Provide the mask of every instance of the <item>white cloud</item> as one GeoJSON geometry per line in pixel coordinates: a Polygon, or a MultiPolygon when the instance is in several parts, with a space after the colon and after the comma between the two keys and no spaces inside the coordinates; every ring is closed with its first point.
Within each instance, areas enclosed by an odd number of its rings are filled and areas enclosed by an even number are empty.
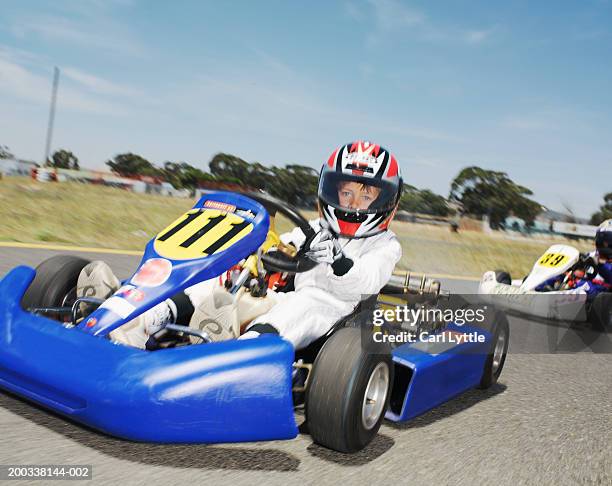
{"type": "Polygon", "coordinates": [[[9,59],[14,62],[23,64],[27,64],[40,63],[42,59],[42,56],[25,50],[13,47],[6,46],[0,44],[0,57],[6,60],[9,59]]]}
{"type": "Polygon", "coordinates": [[[408,27],[424,23],[426,20],[426,16],[418,10],[409,7],[395,0],[368,0],[368,3],[373,7],[378,24],[387,28],[404,27],[408,27]]]}
{"type": "Polygon", "coordinates": [[[366,45],[372,47],[382,43],[385,38],[399,31],[425,25],[426,19],[425,15],[419,11],[408,7],[395,0],[366,0],[373,11],[375,23],[374,28],[367,33],[366,38],[366,45]]]}
{"type": "Polygon", "coordinates": [[[494,29],[490,29],[480,30],[471,30],[466,32],[465,37],[465,41],[469,44],[479,44],[489,39],[493,33],[494,29]]]}
{"type": "Polygon", "coordinates": [[[120,85],[107,80],[82,71],[72,67],[62,68],[62,74],[92,91],[101,94],[107,95],[128,96],[128,97],[140,95],[140,92],[129,87],[120,85]]]}
{"type": "Polygon", "coordinates": [[[63,16],[45,14],[31,15],[26,18],[16,19],[10,27],[10,31],[19,39],[26,39],[32,36],[37,36],[48,42],[57,42],[68,43],[85,48],[116,52],[137,57],[144,57],[146,52],[142,44],[136,39],[119,23],[104,15],[95,15],[95,11],[88,10],[86,14],[71,18],[63,16]]]}
{"type": "Polygon", "coordinates": [[[386,37],[394,37],[407,34],[427,42],[460,43],[470,45],[480,44],[490,39],[495,31],[495,27],[484,29],[469,29],[445,26],[429,17],[422,11],[395,0],[367,0],[362,8],[353,2],[345,3],[345,11],[352,20],[363,21],[373,18],[375,23],[366,36],[366,46],[373,47],[382,43],[386,37]]]}
{"type": "MultiPolygon", "coordinates": [[[[46,75],[42,71],[36,72],[31,68],[14,60],[15,56],[7,55],[6,48],[0,52],[0,92],[4,95],[24,101],[47,105],[49,102],[51,90],[51,74],[50,69],[46,75]]],[[[123,105],[97,97],[89,95],[79,90],[69,86],[62,86],[60,80],[60,89],[58,95],[58,106],[62,109],[67,109],[90,113],[109,115],[121,115],[127,112],[123,105]]]]}
{"type": "Polygon", "coordinates": [[[50,90],[50,81],[45,82],[40,76],[36,76],[25,68],[7,59],[0,57],[0,91],[6,94],[10,94],[31,101],[41,101],[48,97],[50,90]]]}

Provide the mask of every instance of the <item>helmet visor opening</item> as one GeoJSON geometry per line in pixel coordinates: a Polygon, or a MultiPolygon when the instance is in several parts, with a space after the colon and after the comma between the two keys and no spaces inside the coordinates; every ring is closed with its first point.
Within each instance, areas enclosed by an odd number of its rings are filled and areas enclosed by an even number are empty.
{"type": "Polygon", "coordinates": [[[391,182],[371,177],[365,177],[361,175],[352,175],[340,172],[326,171],[322,174],[319,186],[319,197],[329,204],[347,211],[358,211],[371,212],[394,208],[397,198],[397,186],[391,182]]]}

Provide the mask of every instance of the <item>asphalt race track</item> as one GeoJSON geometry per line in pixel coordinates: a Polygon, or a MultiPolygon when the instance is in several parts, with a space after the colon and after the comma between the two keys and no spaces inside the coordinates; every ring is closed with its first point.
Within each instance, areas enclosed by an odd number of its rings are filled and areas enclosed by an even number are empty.
{"type": "MultiPolygon", "coordinates": [[[[365,450],[355,455],[342,455],[314,445],[307,434],[290,441],[218,445],[161,445],[133,443],[112,438],[70,422],[13,396],[0,392],[0,464],[92,464],[95,483],[186,485],[191,484],[335,484],[341,481],[351,484],[509,484],[612,484],[612,334],[593,333],[585,326],[572,328],[510,316],[511,336],[510,352],[499,383],[488,391],[470,391],[406,424],[385,423],[376,440],[365,450]]],[[[45,250],[2,248],[0,252],[0,276],[18,264],[34,265],[57,252],[45,250]]],[[[82,254],[93,259],[100,258],[109,262],[120,278],[128,277],[138,262],[138,256],[82,254]]],[[[474,292],[476,283],[457,280],[445,280],[442,288],[456,292],[474,292]]]]}

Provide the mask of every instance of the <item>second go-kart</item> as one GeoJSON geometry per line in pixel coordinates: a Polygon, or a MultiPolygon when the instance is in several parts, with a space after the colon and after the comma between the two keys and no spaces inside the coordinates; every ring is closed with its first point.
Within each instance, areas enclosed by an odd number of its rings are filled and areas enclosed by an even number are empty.
{"type": "MultiPolygon", "coordinates": [[[[144,350],[114,342],[111,333],[160,302],[197,283],[212,279],[238,266],[239,275],[227,292],[249,292],[253,298],[266,293],[266,280],[271,274],[308,271],[315,264],[304,255],[315,231],[295,209],[262,194],[246,195],[219,192],[204,195],[193,208],[149,241],[137,270],[114,295],[103,301],[76,297],[76,279],[88,261],[74,256],[55,256],[34,269],[22,265],[13,269],[0,282],[0,387],[95,429],[129,440],[169,443],[217,443],[295,438],[298,433],[293,407],[304,402],[308,430],[315,442],[340,452],[354,452],[366,446],[376,434],[384,418],[402,422],[428,410],[473,387],[489,387],[497,381],[504,363],[509,339],[507,320],[495,313],[479,327],[444,325],[431,330],[431,335],[475,333],[483,339],[445,344],[406,343],[392,349],[371,349],[363,345],[363,328],[355,324],[359,309],[336,324],[328,334],[304,350],[295,353],[290,343],[275,335],[246,340],[212,340],[205,332],[180,325],[167,326],[163,339],[144,350]],[[305,233],[308,242],[298,251],[283,247],[272,223],[277,212],[285,215],[305,233]],[[305,379],[296,385],[296,369],[305,379]]],[[[424,284],[415,289],[397,277],[385,288],[408,301],[410,294],[427,294],[424,284]]],[[[370,325],[367,312],[361,312],[361,324],[370,325]]],[[[431,285],[433,298],[437,297],[437,287],[431,285]]]]}
{"type": "Polygon", "coordinates": [[[512,280],[508,272],[501,270],[485,272],[480,282],[478,292],[486,300],[508,310],[540,318],[578,322],[590,322],[594,328],[605,329],[612,321],[612,293],[603,292],[592,299],[575,285],[575,274],[579,274],[583,280],[595,280],[597,275],[596,262],[588,255],[583,255],[575,248],[568,245],[557,244],[551,246],[536,260],[530,273],[521,280],[512,280]]]}

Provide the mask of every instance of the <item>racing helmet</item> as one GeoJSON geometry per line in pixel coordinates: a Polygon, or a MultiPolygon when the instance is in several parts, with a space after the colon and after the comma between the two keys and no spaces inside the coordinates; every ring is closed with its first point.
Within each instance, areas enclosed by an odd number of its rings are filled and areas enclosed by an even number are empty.
{"type": "Polygon", "coordinates": [[[612,219],[609,219],[602,222],[598,228],[596,234],[595,239],[596,249],[599,257],[604,258],[608,260],[612,259],[612,219]]]}
{"type": "Polygon", "coordinates": [[[344,145],[334,151],[322,168],[319,176],[318,195],[319,211],[322,217],[322,224],[337,235],[352,238],[360,238],[369,237],[386,230],[394,216],[400,200],[403,183],[398,162],[388,150],[379,145],[364,141],[358,141],[344,145]]]}

